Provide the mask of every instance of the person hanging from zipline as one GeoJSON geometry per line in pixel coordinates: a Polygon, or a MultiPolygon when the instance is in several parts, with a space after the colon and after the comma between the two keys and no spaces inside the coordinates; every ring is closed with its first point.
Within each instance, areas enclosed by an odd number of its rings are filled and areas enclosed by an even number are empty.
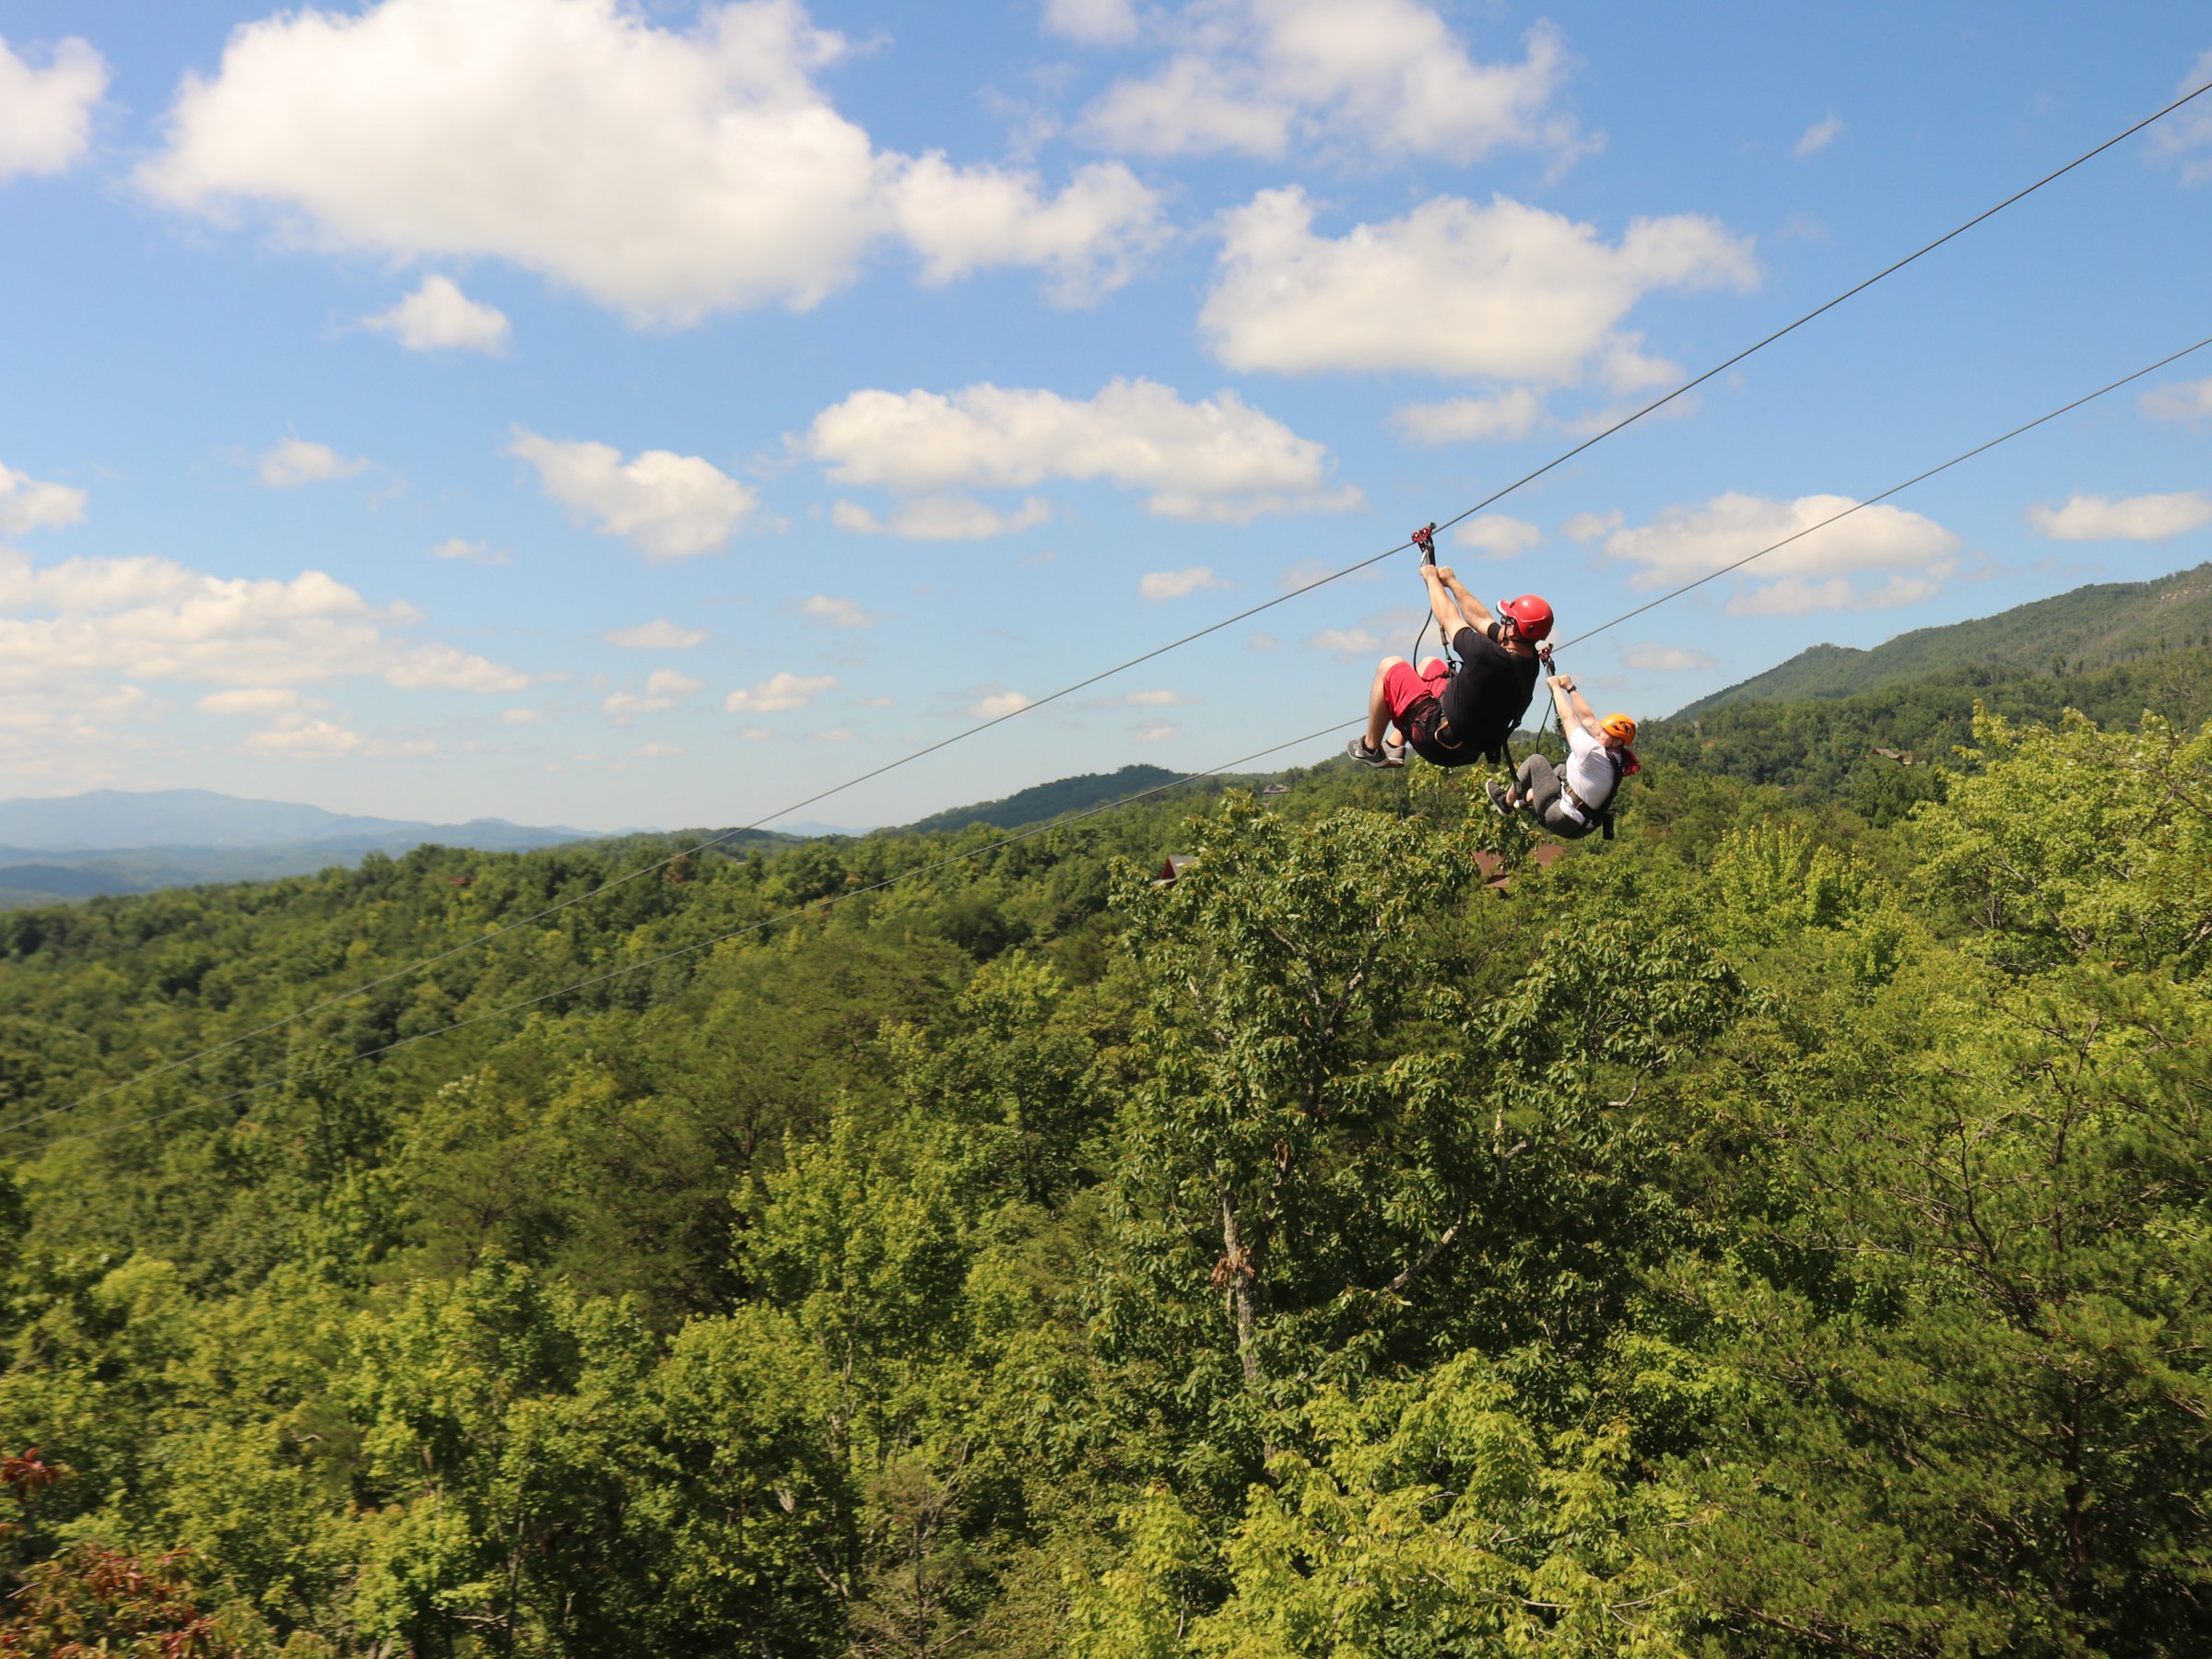
{"type": "Polygon", "coordinates": [[[1638,727],[1632,717],[1616,712],[1600,719],[1580,694],[1571,676],[1557,673],[1547,681],[1569,751],[1564,766],[1557,769],[1544,754],[1531,753],[1522,763],[1511,785],[1492,781],[1485,785],[1492,805],[1501,815],[1526,809],[1543,830],[1564,839],[1579,839],[1601,828],[1611,836],[1611,806],[1622,781],[1641,770],[1632,747],[1638,727]]]}
{"type": "MultiPolygon", "coordinates": [[[[1474,597],[1451,569],[1425,560],[1420,568],[1432,612],[1443,637],[1462,660],[1455,673],[1442,658],[1430,658],[1418,669],[1402,656],[1383,659],[1371,687],[1368,730],[1348,741],[1347,753],[1357,763],[1376,768],[1403,765],[1406,747],[1440,768],[1503,760],[1506,743],[1531,702],[1539,669],[1539,646],[1553,628],[1553,612],[1544,599],[1530,594],[1500,602],[1494,612],[1474,597]],[[1395,725],[1401,741],[1386,745],[1385,729],[1395,725]]],[[[1425,533],[1417,533],[1416,541],[1430,553],[1425,533]]]]}

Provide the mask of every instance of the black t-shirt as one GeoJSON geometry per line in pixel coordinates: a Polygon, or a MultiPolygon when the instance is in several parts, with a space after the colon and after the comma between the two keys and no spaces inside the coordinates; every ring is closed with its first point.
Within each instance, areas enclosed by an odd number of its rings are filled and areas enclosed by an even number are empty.
{"type": "Polygon", "coordinates": [[[1525,656],[1511,653],[1497,640],[1502,627],[1493,622],[1488,629],[1462,629],[1452,642],[1462,662],[1441,695],[1443,714],[1462,746],[1488,749],[1500,746],[1522,720],[1532,700],[1541,664],[1533,653],[1525,656]]]}

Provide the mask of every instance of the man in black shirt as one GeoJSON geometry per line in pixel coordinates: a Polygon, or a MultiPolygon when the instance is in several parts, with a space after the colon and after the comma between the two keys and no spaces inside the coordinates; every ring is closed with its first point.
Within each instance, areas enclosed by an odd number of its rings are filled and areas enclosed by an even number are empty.
{"type": "Polygon", "coordinates": [[[1450,674],[1441,659],[1431,659],[1418,670],[1402,657],[1386,658],[1379,667],[1371,692],[1368,731],[1350,741],[1347,751],[1354,760],[1372,768],[1403,764],[1404,744],[1384,747],[1384,731],[1394,724],[1417,753],[1439,766],[1458,766],[1501,759],[1505,743],[1529,706],[1539,670],[1538,645],[1550,632],[1554,618],[1547,603],[1532,594],[1500,603],[1496,613],[1475,598],[1449,567],[1423,564],[1421,571],[1438,625],[1462,660],[1457,674],[1450,674]]]}

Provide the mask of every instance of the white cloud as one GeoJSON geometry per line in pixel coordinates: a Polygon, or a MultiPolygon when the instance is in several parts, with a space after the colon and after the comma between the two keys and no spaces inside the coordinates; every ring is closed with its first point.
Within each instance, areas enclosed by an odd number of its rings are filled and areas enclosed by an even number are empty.
{"type": "Polygon", "coordinates": [[[1324,629],[1310,637],[1308,644],[1313,648],[1342,657],[1354,657],[1370,655],[1381,649],[1382,642],[1379,636],[1365,628],[1324,629]]]}
{"type": "Polygon", "coordinates": [[[456,536],[441,541],[430,549],[431,556],[441,560],[468,562],[488,566],[500,566],[510,563],[511,554],[507,548],[492,549],[485,541],[473,541],[456,536]]]}
{"type": "Polygon", "coordinates": [[[522,724],[541,723],[547,718],[544,711],[526,708],[512,708],[502,711],[499,718],[504,724],[522,724]]]}
{"type": "Polygon", "coordinates": [[[245,746],[251,750],[281,758],[303,759],[331,759],[353,753],[364,747],[365,740],[358,734],[328,720],[313,720],[255,733],[245,738],[245,746]]]}
{"type": "Polygon", "coordinates": [[[740,740],[751,742],[768,741],[775,735],[770,729],[756,727],[747,727],[735,730],[732,735],[740,740]]]}
{"type": "Polygon", "coordinates": [[[1356,227],[1340,240],[1313,234],[1313,206],[1300,188],[1268,189],[1224,217],[1216,283],[1201,312],[1200,326],[1215,357],[1239,370],[1295,373],[1388,370],[1572,385],[1593,369],[1611,374],[1642,361],[1618,325],[1640,300],[1652,291],[1754,288],[1760,276],[1749,242],[1700,215],[1632,220],[1618,244],[1606,242],[1594,227],[1500,195],[1488,206],[1453,197],[1434,197],[1400,219],[1356,227]]]}
{"type": "Polygon", "coordinates": [[[1712,670],[1717,666],[1715,659],[1702,651],[1655,642],[1639,642],[1625,646],[1620,653],[1624,667],[1640,671],[1667,673],[1712,670]]]}
{"type": "Polygon", "coordinates": [[[38,529],[67,526],[84,520],[88,495],[83,489],[57,483],[36,480],[0,465],[0,533],[21,534],[38,529]]]}
{"type": "Polygon", "coordinates": [[[2114,500],[2076,492],[2058,509],[2040,504],[2030,506],[2026,516],[2031,527],[2048,538],[2065,541],[2163,541],[2212,523],[2212,491],[2183,491],[2114,500]]]}
{"type": "Polygon", "coordinates": [[[288,713],[312,707],[321,706],[319,700],[308,699],[296,689],[288,688],[246,688],[207,694],[199,699],[194,705],[200,712],[225,714],[241,714],[262,717],[288,713]]]}
{"type": "Polygon", "coordinates": [[[387,312],[362,319],[363,327],[394,335],[409,351],[465,350],[491,355],[503,355],[511,341],[511,323],[505,314],[492,306],[469,300],[450,277],[436,274],[427,276],[418,288],[387,312]]]}
{"type": "Polygon", "coordinates": [[[2143,393],[2138,400],[2143,412],[2153,418],[2173,420],[2212,419],[2212,376],[2203,380],[2171,383],[2143,393]]]}
{"type": "Polygon", "coordinates": [[[641,758],[661,758],[679,756],[685,752],[682,747],[663,742],[653,742],[640,747],[635,752],[641,758]]]}
{"type": "Polygon", "coordinates": [[[840,743],[853,740],[856,734],[849,728],[840,727],[808,734],[808,741],[818,742],[840,743]]]}
{"type": "Polygon", "coordinates": [[[672,669],[662,669],[650,674],[641,694],[626,691],[610,694],[602,700],[603,711],[610,714],[625,717],[641,713],[659,712],[674,707],[680,700],[701,688],[703,681],[672,669]]]}
{"type": "Polygon", "coordinates": [[[1573,514],[1559,526],[1560,534],[1571,540],[1585,544],[1608,535],[1620,528],[1624,514],[1616,510],[1603,514],[1589,511],[1573,514]]]}
{"type": "Polygon", "coordinates": [[[1125,284],[1142,259],[1161,246],[1169,235],[1155,194],[1121,162],[1086,165],[1055,197],[1046,201],[1035,175],[993,168],[958,169],[933,153],[910,165],[895,195],[899,228],[922,259],[922,279],[930,286],[946,284],[984,268],[1007,265],[1036,266],[1050,274],[1049,297],[1062,305],[1084,305],[1125,284]]]}
{"type": "MultiPolygon", "coordinates": [[[[1868,507],[1761,557],[1728,605],[1730,613],[1795,615],[1819,609],[1890,608],[1931,597],[1956,570],[1960,537],[1921,514],[1884,504],[1868,507]],[[1885,579],[1870,584],[1860,579],[1886,573],[1885,579]]],[[[1853,505],[1846,496],[1813,495],[1786,501],[1732,491],[1700,505],[1668,507],[1643,525],[1613,531],[1604,541],[1606,557],[1638,566],[1630,585],[1642,591],[1695,580],[1818,524],[1853,505]]]]}
{"type": "Polygon", "coordinates": [[[968,706],[968,712],[978,719],[1001,719],[1031,706],[1031,701],[1026,695],[1015,690],[1006,689],[982,696],[968,706]]]}
{"type": "Polygon", "coordinates": [[[1511,441],[1527,437],[1549,419],[1542,396],[1529,387],[1517,387],[1481,396],[1451,399],[1436,403],[1407,405],[1394,411],[1390,418],[1393,429],[1410,441],[1437,445],[1473,441],[1511,441]]]}
{"type": "Polygon", "coordinates": [[[799,614],[830,626],[843,629],[864,629],[874,625],[881,619],[877,615],[865,610],[853,600],[818,594],[807,598],[798,606],[799,614]]]}
{"type": "Polygon", "coordinates": [[[372,607],[357,591],[317,571],[287,579],[218,579],[159,559],[74,559],[40,570],[22,553],[0,548],[0,688],[37,686],[53,677],[120,672],[135,680],[173,680],[238,688],[277,688],[375,675],[402,688],[513,689],[528,683],[527,676],[444,644],[412,645],[388,630],[421,619],[410,606],[372,607]]]}
{"type": "Polygon", "coordinates": [[[83,156],[90,145],[92,115],[108,85],[108,69],[100,54],[80,37],[59,41],[46,54],[43,69],[16,53],[0,38],[0,182],[17,175],[47,175],[61,172],[83,156]]]}
{"type": "Polygon", "coordinates": [[[1508,147],[1550,150],[1563,162],[1585,147],[1572,119],[1550,108],[1570,65],[1562,36],[1544,23],[1526,33],[1520,62],[1478,63],[1437,11],[1414,0],[1219,0],[1189,8],[1169,30],[1174,54],[1158,73],[1116,83],[1083,114],[1078,135],[1112,151],[1162,156],[1233,153],[1276,160],[1300,142],[1329,151],[1349,147],[1388,158],[1434,157],[1463,164],[1508,147]]]}
{"type": "Polygon", "coordinates": [[[1149,743],[1170,741],[1181,736],[1181,727],[1171,723],[1161,721],[1151,721],[1135,727],[1132,735],[1136,741],[1149,743]]]}
{"type": "Polygon", "coordinates": [[[1100,480],[1152,492],[1149,510],[1161,516],[1199,518],[1224,512],[1340,510],[1359,503],[1357,490],[1325,491],[1328,452],[1227,392],[1188,404],[1171,388],[1150,381],[1116,379],[1088,402],[1045,391],[978,384],[952,394],[864,390],[821,412],[794,444],[841,483],[877,486],[910,494],[954,488],[1027,488],[1051,478],[1100,480]]]}
{"type": "Polygon", "coordinates": [[[495,257],[553,277],[641,323],[688,324],[714,311],[776,303],[804,310],[855,277],[873,245],[903,238],[937,279],[988,265],[1041,265],[1065,296],[1109,287],[1158,233],[1159,201],[1116,163],[1084,170],[1055,197],[1033,175],[882,150],[829,101],[813,76],[846,52],[840,35],[814,27],[799,0],[745,0],[702,6],[692,28],[666,29],[623,0],[383,0],[351,14],[301,7],[236,29],[213,76],[188,75],[171,109],[166,148],[139,171],[141,186],[172,207],[211,215],[251,204],[289,241],[413,258],[495,257]]]}
{"type": "Polygon", "coordinates": [[[677,650],[692,648],[703,642],[709,636],[705,631],[684,627],[665,619],[657,620],[607,632],[601,637],[608,644],[623,649],[677,650]]]}
{"type": "Polygon", "coordinates": [[[1138,32],[1139,21],[1131,0],[1045,0],[1041,23],[1044,31],[1088,45],[1119,45],[1135,40],[1138,32]]]}
{"type": "MultiPolygon", "coordinates": [[[[2150,135],[2155,154],[2180,159],[2182,182],[2194,186],[2212,180],[2212,109],[2201,98],[2161,123],[2150,135]]],[[[2212,50],[2206,51],[2176,87],[2177,94],[2188,92],[2212,79],[2212,50]]]]}
{"type": "Polygon", "coordinates": [[[716,551],[734,536],[759,506],[757,493],[701,458],[652,449],[625,463],[617,448],[599,442],[557,441],[517,428],[507,452],[535,466],[544,492],[579,520],[594,520],[600,534],[621,536],[652,559],[681,559],[716,551]]]}
{"type": "Polygon", "coordinates": [[[435,752],[438,745],[429,740],[369,738],[330,720],[286,720],[275,727],[250,735],[243,744],[249,751],[276,758],[309,761],[356,756],[371,759],[418,759],[435,752]]]}
{"type": "Polygon", "coordinates": [[[730,692],[724,701],[726,712],[780,712],[805,707],[820,694],[835,688],[838,682],[834,676],[803,677],[783,670],[752,688],[730,692]]]}
{"type": "Polygon", "coordinates": [[[1279,649],[1280,641],[1264,632],[1254,632],[1246,642],[1246,649],[1257,651],[1269,651],[1279,649]]]}
{"type": "Polygon", "coordinates": [[[1230,584],[1217,575],[1209,567],[1194,566],[1176,571],[1147,572],[1141,577],[1138,586],[1140,596],[1147,600],[1161,601],[1185,597],[1200,590],[1226,588],[1230,584]]]}
{"type": "Polygon", "coordinates": [[[1830,146],[1846,130],[1844,122],[1832,112],[1822,120],[1809,126],[1797,140],[1793,152],[1796,159],[1804,160],[1830,146]]]}
{"type": "Polygon", "coordinates": [[[1544,535],[1536,524],[1507,515],[1492,513],[1465,521],[1449,534],[1453,545],[1476,550],[1491,559],[1511,559],[1529,552],[1541,543],[1544,535]]]}
{"type": "Polygon", "coordinates": [[[1129,692],[1115,700],[1125,706],[1162,707],[1179,706],[1189,700],[1175,690],[1165,688],[1150,688],[1129,692]]]}
{"type": "Polygon", "coordinates": [[[289,436],[262,454],[257,462],[260,480],[266,487],[282,488],[331,481],[359,475],[371,465],[364,458],[342,456],[328,445],[289,436]]]}
{"type": "Polygon", "coordinates": [[[1048,500],[1031,496],[1012,511],[1004,511],[959,494],[932,494],[904,500],[884,519],[861,504],[841,500],[832,505],[831,521],[836,527],[853,534],[882,535],[919,541],[979,541],[1019,533],[1050,522],[1053,513],[1048,500]]]}

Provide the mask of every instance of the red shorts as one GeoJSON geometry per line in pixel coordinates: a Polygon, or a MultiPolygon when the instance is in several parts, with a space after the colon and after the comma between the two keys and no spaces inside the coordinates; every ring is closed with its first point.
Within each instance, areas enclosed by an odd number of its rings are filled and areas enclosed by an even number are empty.
{"type": "Polygon", "coordinates": [[[1384,695],[1393,723],[1404,730],[1406,712],[1423,699],[1440,697],[1449,677],[1449,665],[1441,658],[1430,658],[1418,673],[1412,665],[1403,662],[1394,664],[1385,676],[1383,683],[1384,695]]]}

